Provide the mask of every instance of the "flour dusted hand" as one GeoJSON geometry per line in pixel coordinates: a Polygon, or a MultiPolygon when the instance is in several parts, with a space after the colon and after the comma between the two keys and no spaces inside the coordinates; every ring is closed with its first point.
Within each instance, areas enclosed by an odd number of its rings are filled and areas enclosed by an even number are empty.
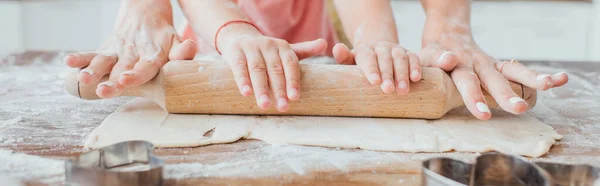
{"type": "Polygon", "coordinates": [[[521,114],[527,111],[529,107],[525,101],[510,88],[509,80],[520,83],[526,86],[541,90],[546,90],[553,87],[558,87],[567,83],[569,77],[564,73],[559,73],[552,76],[538,73],[517,62],[500,61],[484,52],[476,43],[473,38],[470,26],[470,1],[462,1],[458,3],[424,0],[423,5],[428,13],[422,40],[423,47],[420,56],[421,61],[424,66],[438,67],[449,72],[463,99],[467,108],[476,117],[483,120],[490,119],[491,113],[482,93],[481,87],[490,93],[503,110],[515,114],[521,114]]]}
{"type": "Polygon", "coordinates": [[[196,45],[192,40],[180,41],[173,27],[172,11],[170,3],[166,1],[122,1],[113,33],[99,49],[93,52],[80,52],[67,54],[64,60],[69,67],[82,69],[78,77],[78,81],[84,84],[95,84],[101,81],[102,77],[110,73],[109,79],[99,84],[96,90],[98,97],[107,98],[118,96],[126,87],[138,86],[152,79],[163,65],[170,60],[177,60],[194,59],[196,45]]]}

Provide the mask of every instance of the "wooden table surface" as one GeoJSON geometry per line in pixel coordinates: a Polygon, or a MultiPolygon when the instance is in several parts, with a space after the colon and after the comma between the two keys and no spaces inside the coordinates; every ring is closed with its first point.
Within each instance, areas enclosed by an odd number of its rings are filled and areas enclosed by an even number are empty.
{"type": "MultiPolygon", "coordinates": [[[[105,117],[130,98],[92,101],[80,100],[69,95],[64,91],[61,71],[65,69],[61,61],[63,53],[31,51],[0,57],[0,160],[0,175],[19,178],[32,185],[62,185],[64,178],[60,160],[68,159],[86,151],[82,146],[83,141],[93,128],[99,125],[105,117]]],[[[470,161],[477,153],[396,153],[286,145],[272,145],[254,140],[244,140],[234,143],[191,148],[178,148],[158,149],[154,152],[166,160],[165,175],[167,185],[189,185],[208,184],[231,185],[415,185],[420,184],[420,160],[438,156],[447,156],[470,161]]],[[[600,63],[582,62],[523,62],[532,68],[547,73],[562,71],[568,72],[572,80],[563,88],[539,93],[538,104],[529,114],[554,127],[565,138],[554,146],[548,154],[534,160],[539,160],[568,163],[587,163],[600,167],[600,63]]]]}

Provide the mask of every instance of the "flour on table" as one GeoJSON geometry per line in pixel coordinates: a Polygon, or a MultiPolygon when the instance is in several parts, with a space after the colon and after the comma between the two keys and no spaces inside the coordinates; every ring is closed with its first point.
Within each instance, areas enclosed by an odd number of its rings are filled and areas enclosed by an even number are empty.
{"type": "Polygon", "coordinates": [[[64,161],[19,153],[15,153],[5,150],[0,150],[0,171],[5,178],[0,177],[0,183],[4,184],[3,179],[7,181],[18,182],[21,180],[29,180],[36,179],[43,183],[56,183],[64,180],[64,161]]]}
{"type": "Polygon", "coordinates": [[[490,121],[481,121],[471,117],[464,109],[452,112],[442,119],[437,120],[363,118],[286,116],[248,116],[169,114],[152,101],[144,98],[137,98],[126,104],[105,119],[101,125],[92,131],[84,146],[90,148],[100,148],[115,143],[130,140],[147,140],[159,147],[183,147],[235,142],[240,139],[257,139],[273,144],[289,144],[331,147],[354,148],[381,151],[416,152],[445,152],[450,151],[479,152],[496,151],[533,157],[543,156],[560,136],[550,127],[527,115],[517,116],[498,112],[490,121]],[[212,135],[204,136],[208,131],[213,131],[212,135]]]}

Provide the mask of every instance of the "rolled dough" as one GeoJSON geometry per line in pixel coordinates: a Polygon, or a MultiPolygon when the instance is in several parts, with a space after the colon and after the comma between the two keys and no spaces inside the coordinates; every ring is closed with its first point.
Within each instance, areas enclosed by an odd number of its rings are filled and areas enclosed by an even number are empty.
{"type": "Polygon", "coordinates": [[[137,98],[122,106],[104,120],[101,125],[94,129],[83,146],[94,149],[115,143],[130,140],[147,140],[159,147],[185,147],[234,142],[240,139],[256,139],[275,144],[292,144],[331,147],[354,148],[383,151],[422,152],[437,152],[454,151],[477,152],[496,151],[533,157],[539,157],[546,153],[555,142],[562,137],[549,126],[528,115],[515,116],[507,113],[494,113],[493,120],[481,121],[471,117],[466,110],[456,110],[439,120],[324,117],[275,116],[194,115],[170,114],[153,102],[144,98],[137,98]]]}

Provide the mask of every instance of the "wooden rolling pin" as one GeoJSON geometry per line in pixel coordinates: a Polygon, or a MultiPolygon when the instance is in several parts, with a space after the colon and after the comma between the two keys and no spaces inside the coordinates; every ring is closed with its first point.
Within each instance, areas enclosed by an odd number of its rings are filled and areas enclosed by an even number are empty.
{"type": "MultiPolygon", "coordinates": [[[[423,68],[421,81],[410,84],[410,94],[402,96],[382,93],[379,86],[371,86],[357,65],[340,65],[304,64],[300,65],[302,78],[300,83],[302,87],[300,100],[290,102],[290,109],[286,112],[279,112],[273,106],[268,110],[261,110],[256,104],[254,96],[243,97],[239,92],[232,73],[228,66],[223,62],[189,61],[171,61],[164,66],[154,79],[141,86],[126,89],[121,96],[133,96],[150,98],[171,113],[226,114],[259,115],[305,115],[338,116],[386,117],[395,118],[417,118],[432,119],[441,118],[445,113],[454,108],[464,106],[461,96],[450,77],[443,70],[436,68],[423,68]]],[[[84,99],[99,99],[95,92],[97,84],[84,85],[79,83],[76,78],[79,71],[75,69],[67,79],[67,89],[71,94],[84,99]]],[[[530,107],[534,107],[536,100],[536,90],[511,82],[512,89],[528,103],[530,107]]],[[[488,104],[492,108],[498,108],[497,102],[485,91],[483,91],[488,104]]]]}

